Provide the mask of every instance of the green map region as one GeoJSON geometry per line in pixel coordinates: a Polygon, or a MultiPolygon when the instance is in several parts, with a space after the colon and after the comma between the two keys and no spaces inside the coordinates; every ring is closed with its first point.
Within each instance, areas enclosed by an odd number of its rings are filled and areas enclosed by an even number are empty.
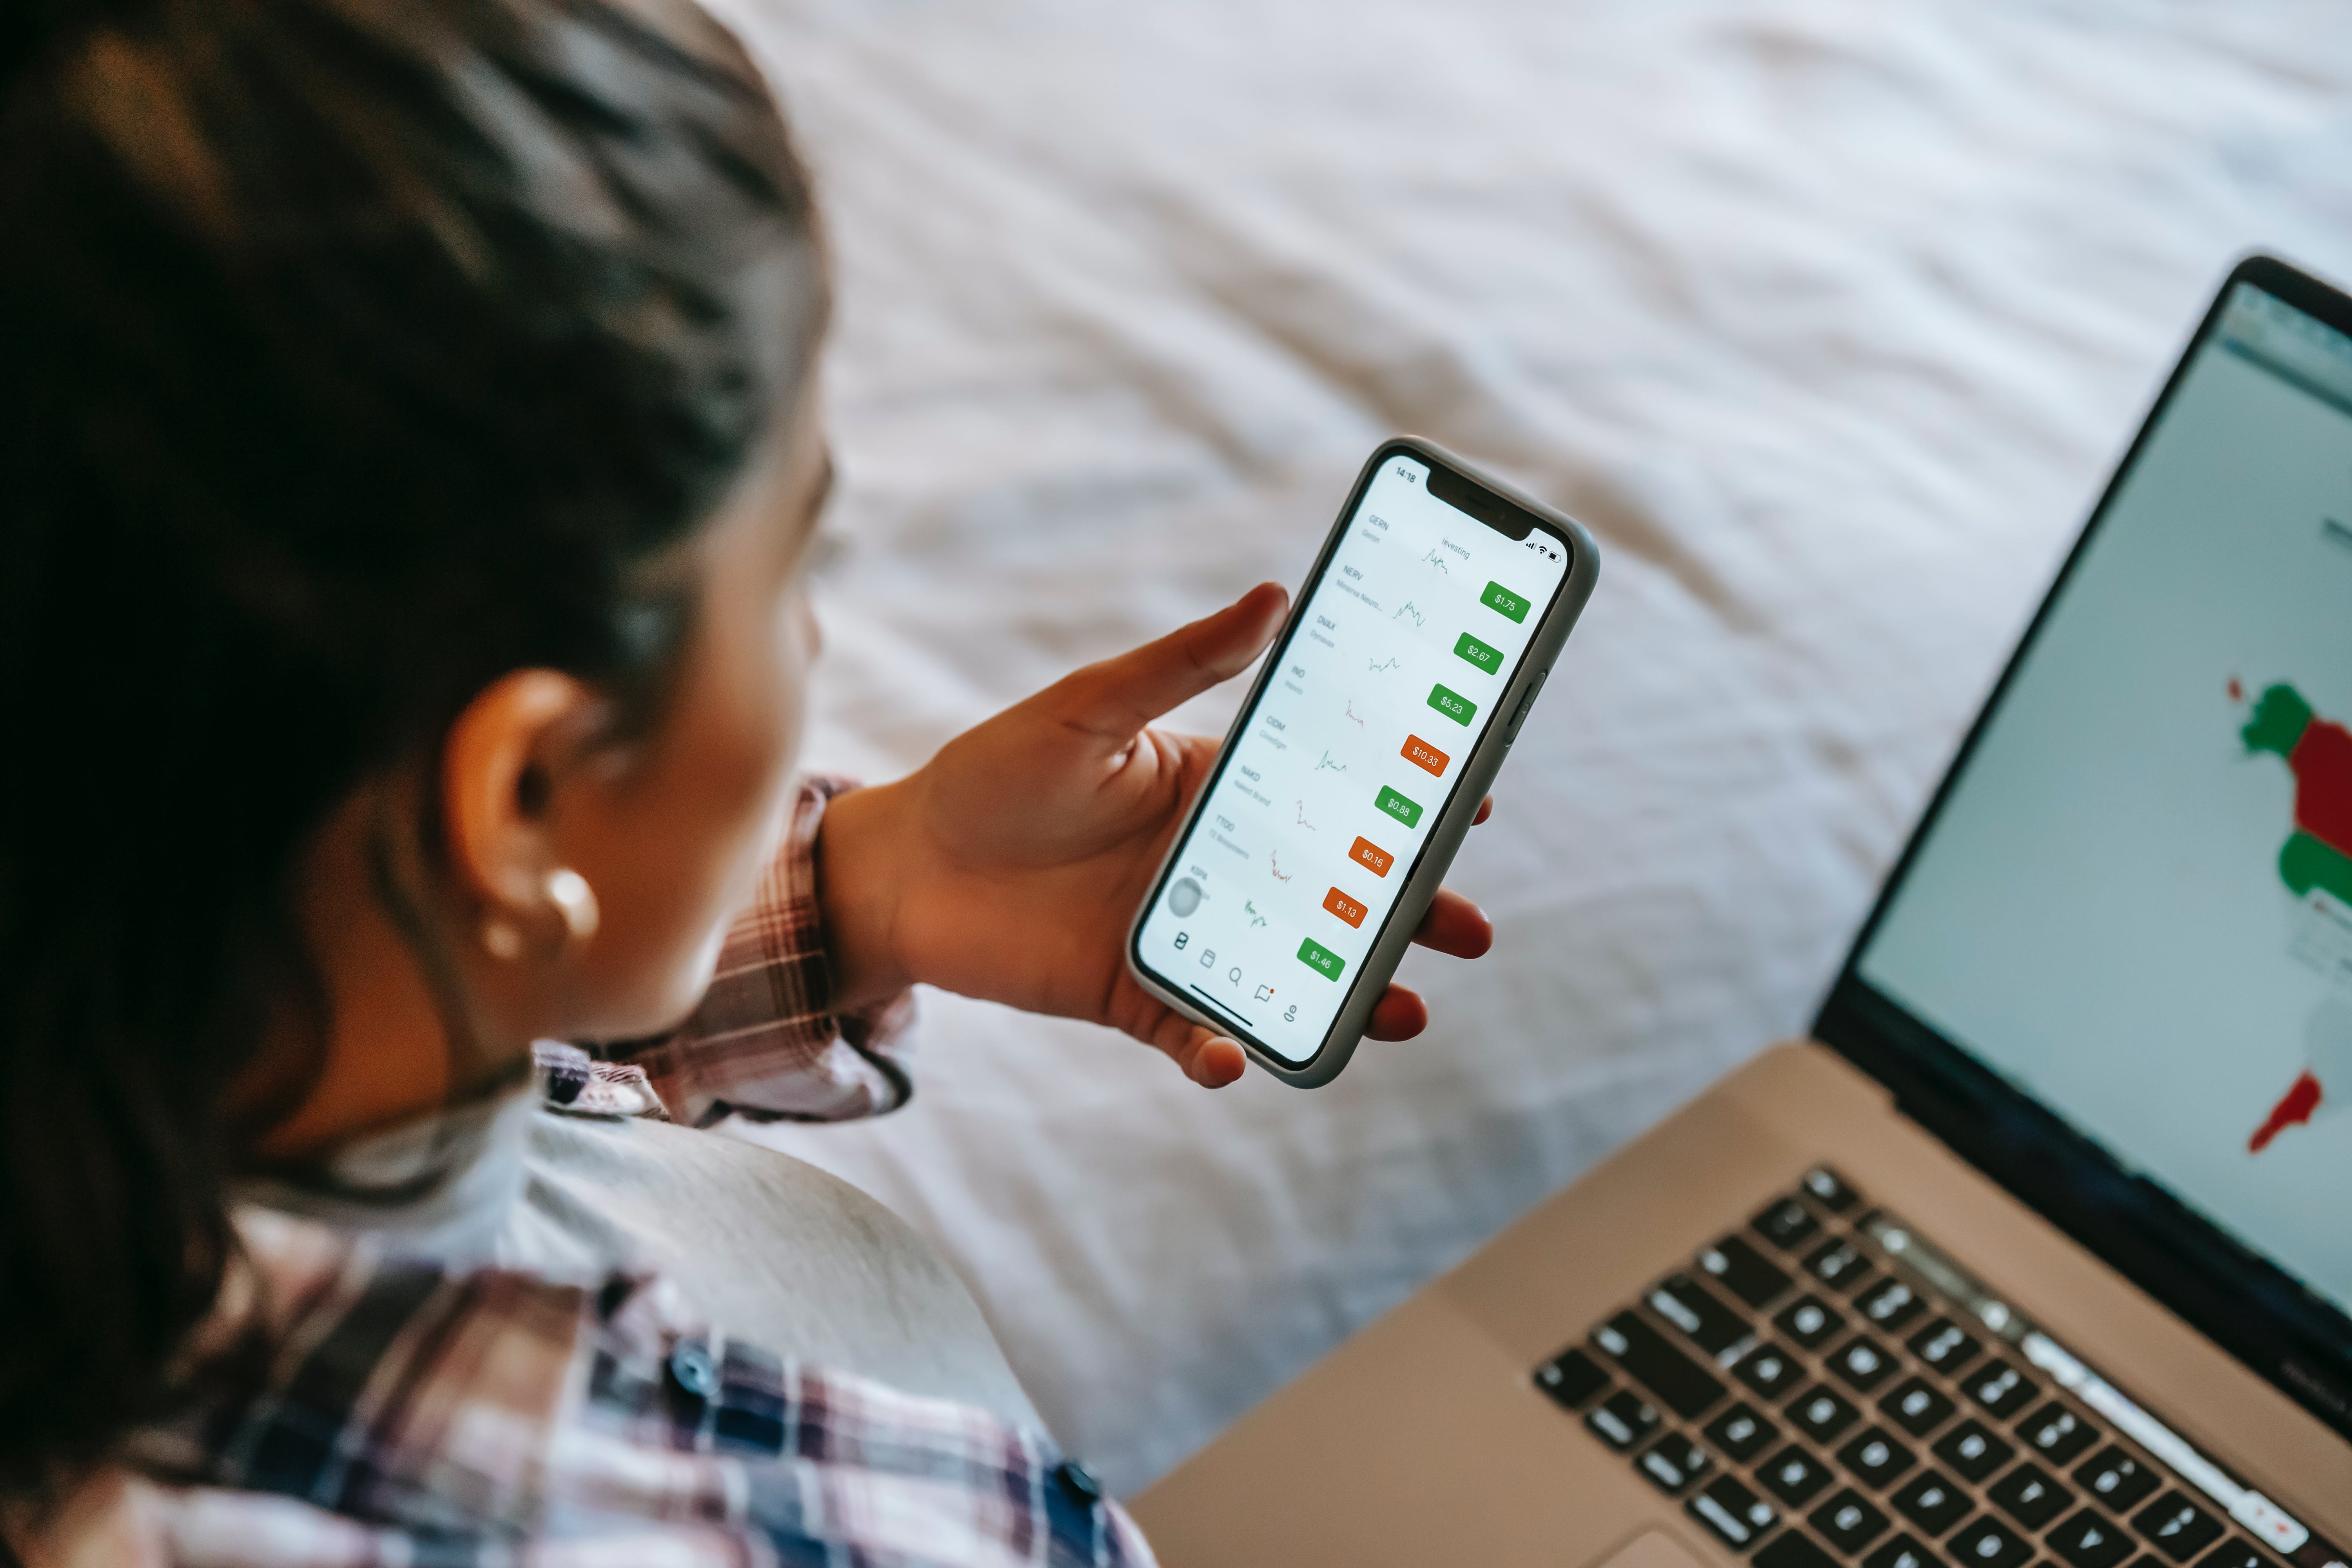
{"type": "Polygon", "coordinates": [[[2293,830],[2280,854],[2277,870],[2289,889],[2300,899],[2319,889],[2352,907],[2352,729],[2316,717],[2309,702],[2291,685],[2277,684],[2263,691],[2241,735],[2250,752],[2273,752],[2284,759],[2297,782],[2293,830]]]}

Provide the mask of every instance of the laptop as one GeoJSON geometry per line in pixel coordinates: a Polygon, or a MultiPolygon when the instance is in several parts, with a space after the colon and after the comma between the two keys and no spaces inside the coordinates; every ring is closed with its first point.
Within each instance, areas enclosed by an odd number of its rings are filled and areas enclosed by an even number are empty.
{"type": "Polygon", "coordinates": [[[1397,1564],[1656,1568],[2345,1568],[2352,1531],[2352,300],[2276,259],[2253,257],[2231,271],[2110,484],[1863,927],[1806,1039],[1768,1050],[1578,1181],[1290,1384],[1139,1498],[1133,1508],[1168,1568],[1397,1564]]]}

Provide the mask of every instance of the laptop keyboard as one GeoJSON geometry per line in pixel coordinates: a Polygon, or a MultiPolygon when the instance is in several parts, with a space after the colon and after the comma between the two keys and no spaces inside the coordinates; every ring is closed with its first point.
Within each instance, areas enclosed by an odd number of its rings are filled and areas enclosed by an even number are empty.
{"type": "Polygon", "coordinates": [[[1843,1177],[1824,1167],[1719,1240],[1535,1372],[1536,1384],[1722,1544],[1764,1568],[2282,1568],[2165,1468],[2047,1384],[2010,1344],[1890,1258],[1872,1237],[1878,1215],[1843,1177]]]}

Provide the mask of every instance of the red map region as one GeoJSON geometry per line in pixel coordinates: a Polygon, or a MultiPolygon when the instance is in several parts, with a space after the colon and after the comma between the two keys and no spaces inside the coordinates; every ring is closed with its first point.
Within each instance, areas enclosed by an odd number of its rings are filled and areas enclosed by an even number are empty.
{"type": "Polygon", "coordinates": [[[2313,720],[2286,760],[2297,781],[2294,826],[2348,858],[2352,858],[2352,731],[2340,723],[2313,720]]]}
{"type": "Polygon", "coordinates": [[[2273,1109],[2263,1125],[2249,1140],[2249,1152],[2259,1153],[2287,1126],[2307,1123],[2324,1098],[2322,1087],[2313,1072],[2306,1070],[2299,1075],[2287,1092],[2273,1109]]]}

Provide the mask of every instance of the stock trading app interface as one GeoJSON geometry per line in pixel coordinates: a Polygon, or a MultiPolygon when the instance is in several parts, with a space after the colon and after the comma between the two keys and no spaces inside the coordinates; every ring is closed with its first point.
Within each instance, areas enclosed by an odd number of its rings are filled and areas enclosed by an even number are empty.
{"type": "Polygon", "coordinates": [[[1502,697],[1570,567],[1567,545],[1539,530],[1517,542],[1428,493],[1429,468],[1412,457],[1391,456],[1369,485],[1343,539],[1281,650],[1247,728],[1230,740],[1230,754],[1138,938],[1136,955],[1168,984],[1290,1061],[1307,1061],[1319,1047],[1478,742],[1504,715],[1502,697]]]}

